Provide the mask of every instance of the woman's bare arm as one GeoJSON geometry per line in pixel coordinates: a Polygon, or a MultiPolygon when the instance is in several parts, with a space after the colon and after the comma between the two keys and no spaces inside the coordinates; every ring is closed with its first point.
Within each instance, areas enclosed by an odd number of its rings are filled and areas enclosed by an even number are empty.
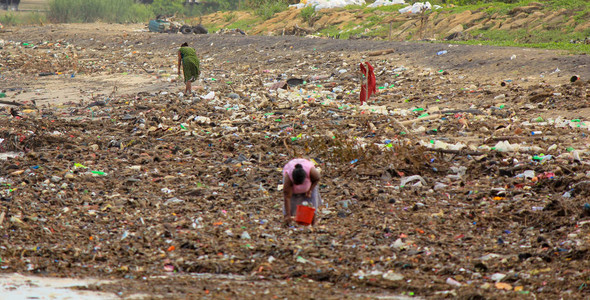
{"type": "Polygon", "coordinates": [[[312,192],[319,182],[320,178],[320,174],[316,169],[315,167],[310,169],[310,177],[311,185],[309,191],[306,192],[306,198],[310,198],[312,192]]]}

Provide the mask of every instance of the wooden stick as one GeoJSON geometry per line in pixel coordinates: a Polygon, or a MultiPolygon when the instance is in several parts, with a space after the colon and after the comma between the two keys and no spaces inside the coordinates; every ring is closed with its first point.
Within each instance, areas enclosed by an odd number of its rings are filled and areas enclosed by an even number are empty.
{"type": "Polygon", "coordinates": [[[21,106],[24,104],[13,101],[0,100],[0,104],[11,105],[17,106],[21,106]]]}
{"type": "Polygon", "coordinates": [[[514,140],[533,139],[554,138],[558,137],[554,135],[533,135],[531,136],[493,136],[488,138],[483,142],[494,141],[514,140]]]}
{"type": "Polygon", "coordinates": [[[388,40],[391,41],[392,39],[392,23],[394,22],[390,22],[389,27],[388,40]]]}
{"type": "Polygon", "coordinates": [[[476,115],[485,115],[485,113],[479,110],[475,109],[458,109],[454,110],[447,110],[439,112],[441,114],[447,114],[464,113],[470,113],[476,115]]]}
{"type": "Polygon", "coordinates": [[[414,122],[431,120],[440,118],[440,115],[430,115],[424,117],[413,119],[400,122],[400,123],[404,125],[408,125],[414,123],[414,122]]]}
{"type": "Polygon", "coordinates": [[[460,150],[442,149],[438,149],[428,148],[424,151],[436,152],[448,154],[452,154],[471,155],[482,155],[486,153],[476,151],[464,150],[460,150]]]}
{"type": "Polygon", "coordinates": [[[435,119],[442,117],[440,115],[446,114],[465,113],[469,113],[477,115],[481,115],[486,114],[478,110],[472,109],[468,109],[464,110],[448,110],[444,111],[436,112],[431,115],[423,117],[413,119],[400,122],[403,124],[411,124],[418,121],[423,121],[435,119]]]}
{"type": "Polygon", "coordinates": [[[394,122],[395,123],[403,129],[406,134],[413,136],[414,134],[406,128],[402,122],[400,122],[396,119],[392,117],[392,119],[394,122]]]}

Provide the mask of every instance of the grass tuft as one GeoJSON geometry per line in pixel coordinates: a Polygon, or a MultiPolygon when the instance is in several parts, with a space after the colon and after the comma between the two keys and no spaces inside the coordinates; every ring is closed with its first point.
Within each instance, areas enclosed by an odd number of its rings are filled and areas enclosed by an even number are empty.
{"type": "Polygon", "coordinates": [[[18,24],[18,19],[15,14],[11,13],[6,13],[0,16],[0,23],[4,25],[5,26],[14,26],[18,24]]]}
{"type": "Polygon", "coordinates": [[[262,0],[264,1],[259,1],[254,10],[255,14],[265,20],[271,19],[275,14],[284,11],[288,8],[288,1],[284,0],[262,0]]]}
{"type": "Polygon", "coordinates": [[[309,23],[311,22],[313,18],[316,14],[315,8],[312,6],[308,6],[300,10],[300,15],[304,22],[309,23]]]}
{"type": "Polygon", "coordinates": [[[153,17],[153,13],[148,6],[137,3],[132,0],[51,0],[49,3],[49,10],[46,16],[50,21],[60,23],[93,22],[99,21],[120,23],[139,22],[144,22],[153,17]]]}

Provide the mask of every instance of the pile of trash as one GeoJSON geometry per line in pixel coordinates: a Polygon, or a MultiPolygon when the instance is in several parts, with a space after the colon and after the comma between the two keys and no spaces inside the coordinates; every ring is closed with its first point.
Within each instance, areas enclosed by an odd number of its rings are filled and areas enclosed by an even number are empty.
{"type": "MultiPolygon", "coordinates": [[[[290,7],[294,7],[298,9],[310,6],[315,8],[316,11],[323,9],[337,8],[341,8],[350,5],[364,5],[366,4],[365,0],[303,0],[298,4],[290,5],[290,7]]],[[[368,6],[371,7],[384,6],[398,4],[405,4],[404,0],[378,0],[368,6]]]]}
{"type": "Polygon", "coordinates": [[[368,5],[367,7],[374,7],[387,6],[401,4],[405,4],[405,1],[403,0],[376,0],[376,1],[368,5]]]}
{"type": "MultiPolygon", "coordinates": [[[[348,48],[337,51],[295,50],[291,48],[309,41],[289,37],[205,36],[196,45],[204,69],[192,95],[179,92],[184,87],[155,76],[176,73],[175,52],[159,47],[170,36],[153,34],[151,43],[141,43],[146,35],[125,35],[132,48],[124,46],[105,51],[91,51],[89,37],[81,33],[78,42],[69,39],[66,49],[78,49],[78,60],[97,58],[92,75],[119,67],[135,73],[118,75],[121,82],[134,75],[154,78],[153,89],[131,93],[95,94],[91,100],[33,107],[32,111],[15,115],[7,108],[0,112],[0,149],[19,153],[2,162],[0,224],[4,230],[0,266],[4,272],[125,278],[134,282],[205,273],[246,278],[251,282],[272,282],[260,289],[268,296],[310,293],[328,299],[330,290],[364,293],[389,292],[426,297],[460,297],[465,295],[517,297],[530,294],[553,299],[565,293],[577,297],[588,293],[586,265],[590,230],[590,206],[587,202],[590,173],[588,137],[590,120],[575,113],[584,104],[590,83],[581,79],[556,85],[532,84],[522,79],[483,83],[457,72],[408,65],[406,59],[390,52],[371,57],[377,78],[377,92],[366,105],[359,105],[360,81],[357,73],[359,60],[348,48]],[[282,225],[282,166],[296,155],[313,159],[322,176],[319,187],[325,205],[317,212],[321,218],[315,228],[282,225]],[[550,117],[537,115],[549,107],[557,113],[550,117]],[[305,290],[311,282],[320,283],[311,291],[305,290]],[[284,279],[293,294],[285,294],[284,279]],[[558,111],[570,111],[560,117],[558,111]]],[[[11,62],[20,60],[23,51],[34,61],[49,60],[46,68],[27,73],[24,64],[8,63],[3,72],[40,80],[37,71],[53,71],[47,51],[58,52],[56,44],[36,53],[15,41],[3,50],[11,62]]],[[[34,99],[36,91],[6,91],[7,99],[25,93],[34,99]]],[[[201,289],[218,296],[232,286],[201,289]]],[[[251,297],[252,286],[231,292],[251,297]]],[[[119,36],[100,38],[125,45],[119,36]]],[[[90,89],[95,82],[84,83],[80,77],[80,89],[90,89]]]]}
{"type": "Polygon", "coordinates": [[[441,6],[437,5],[432,6],[429,2],[416,2],[411,5],[398,10],[401,13],[408,13],[415,14],[420,13],[424,11],[434,10],[442,8],[441,6]]]}
{"type": "MultiPolygon", "coordinates": [[[[300,3],[291,5],[289,6],[299,9],[306,7],[314,7],[316,11],[323,10],[321,9],[340,8],[345,7],[349,5],[364,5],[367,3],[363,0],[302,0],[300,3]]],[[[416,2],[411,5],[406,7],[398,10],[401,13],[413,13],[411,14],[419,13],[425,10],[430,10],[443,8],[441,6],[437,5],[432,6],[429,2],[416,2]]],[[[375,7],[405,4],[407,3],[403,0],[378,0],[366,6],[371,8],[375,7]]]]}
{"type": "Polygon", "coordinates": [[[155,20],[150,20],[147,27],[150,32],[163,33],[171,33],[194,34],[208,34],[208,30],[201,24],[195,25],[193,26],[185,24],[181,24],[180,22],[171,21],[167,19],[153,19],[155,20]]]}

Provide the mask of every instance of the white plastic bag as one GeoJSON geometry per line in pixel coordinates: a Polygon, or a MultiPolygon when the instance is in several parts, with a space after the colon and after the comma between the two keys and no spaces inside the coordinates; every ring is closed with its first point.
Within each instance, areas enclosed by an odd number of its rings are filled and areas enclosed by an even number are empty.
{"type": "Polygon", "coordinates": [[[373,3],[367,6],[373,8],[373,7],[386,6],[400,4],[405,4],[405,1],[403,0],[378,0],[373,3]]]}

